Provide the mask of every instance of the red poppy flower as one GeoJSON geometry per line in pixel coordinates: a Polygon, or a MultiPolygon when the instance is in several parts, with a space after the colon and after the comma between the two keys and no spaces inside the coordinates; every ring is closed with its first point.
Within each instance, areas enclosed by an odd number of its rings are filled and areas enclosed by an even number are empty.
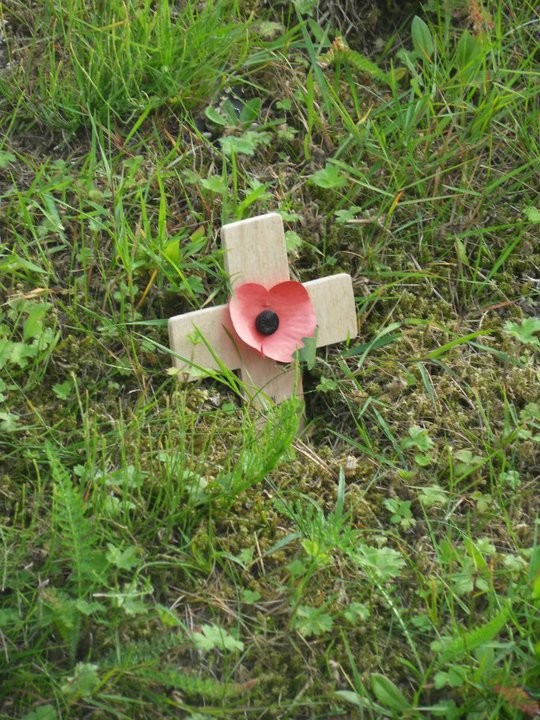
{"type": "Polygon", "coordinates": [[[229,304],[229,310],[233,326],[237,334],[246,344],[255,349],[264,356],[280,362],[292,362],[294,352],[303,346],[303,338],[314,336],[316,325],[316,318],[312,303],[307,291],[301,283],[293,281],[286,281],[267,289],[262,285],[254,283],[246,283],[236,288],[229,304]]]}

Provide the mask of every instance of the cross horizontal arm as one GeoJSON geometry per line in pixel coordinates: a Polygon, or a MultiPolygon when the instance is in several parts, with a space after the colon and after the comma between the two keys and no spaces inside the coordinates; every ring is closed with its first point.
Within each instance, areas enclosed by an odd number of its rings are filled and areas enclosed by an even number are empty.
{"type": "MultiPolygon", "coordinates": [[[[209,370],[220,370],[220,362],[232,371],[241,368],[253,351],[236,338],[231,322],[227,304],[172,317],[168,323],[170,343],[175,367],[186,373],[186,380],[193,380],[201,375],[193,367],[209,370]]],[[[317,348],[357,337],[357,324],[353,291],[351,277],[346,274],[340,274],[307,282],[303,285],[311,297],[318,323],[317,348]]]]}

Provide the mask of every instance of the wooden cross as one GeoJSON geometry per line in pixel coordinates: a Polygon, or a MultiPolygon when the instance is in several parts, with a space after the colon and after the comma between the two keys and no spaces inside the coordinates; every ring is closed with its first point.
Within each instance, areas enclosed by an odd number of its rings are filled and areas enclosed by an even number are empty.
{"type": "MultiPolygon", "coordinates": [[[[246,394],[260,406],[264,407],[268,397],[276,404],[293,395],[302,396],[301,378],[293,365],[284,365],[262,356],[237,338],[232,326],[227,305],[221,305],[173,317],[168,322],[170,345],[174,355],[174,363],[187,381],[200,377],[200,371],[194,371],[194,367],[213,371],[225,366],[231,370],[239,370],[246,394]]],[[[277,213],[271,213],[223,226],[221,232],[225,267],[233,291],[236,286],[249,282],[264,285],[267,289],[290,278],[282,218],[277,213]]],[[[357,336],[357,323],[351,277],[347,274],[339,274],[304,283],[310,296],[317,319],[316,346],[320,347],[343,341],[357,336]]]]}

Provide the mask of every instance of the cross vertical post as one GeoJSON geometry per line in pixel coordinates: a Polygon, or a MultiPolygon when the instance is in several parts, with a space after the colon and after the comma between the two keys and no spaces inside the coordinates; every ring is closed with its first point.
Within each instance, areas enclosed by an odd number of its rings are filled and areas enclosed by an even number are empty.
{"type": "MultiPolygon", "coordinates": [[[[231,284],[232,292],[238,286],[247,282],[254,282],[269,288],[281,282],[289,280],[290,276],[282,218],[278,214],[275,213],[225,225],[221,231],[222,244],[224,252],[224,265],[231,284]]],[[[264,396],[268,397],[276,404],[293,395],[302,397],[302,379],[293,366],[282,365],[255,352],[248,352],[244,357],[240,372],[241,380],[257,393],[261,391],[264,395],[257,400],[262,401],[264,396]]]]}

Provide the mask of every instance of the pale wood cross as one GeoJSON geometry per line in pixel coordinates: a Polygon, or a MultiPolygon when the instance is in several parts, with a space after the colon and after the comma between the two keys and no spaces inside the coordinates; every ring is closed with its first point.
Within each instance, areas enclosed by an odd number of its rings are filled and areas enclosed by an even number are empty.
{"type": "MultiPolygon", "coordinates": [[[[279,403],[292,396],[303,397],[301,376],[293,364],[284,365],[262,356],[237,337],[233,329],[227,304],[191,312],[171,318],[168,323],[170,343],[175,365],[187,381],[200,377],[200,368],[216,371],[225,366],[231,370],[239,370],[248,397],[264,408],[268,398],[274,403],[279,403]]],[[[261,284],[268,289],[277,284],[289,280],[290,276],[282,219],[276,212],[222,226],[221,234],[225,267],[233,292],[235,287],[248,282],[261,284]]],[[[304,283],[310,296],[317,319],[316,346],[320,347],[343,341],[357,336],[357,322],[351,276],[347,274],[339,274],[304,283]]]]}

